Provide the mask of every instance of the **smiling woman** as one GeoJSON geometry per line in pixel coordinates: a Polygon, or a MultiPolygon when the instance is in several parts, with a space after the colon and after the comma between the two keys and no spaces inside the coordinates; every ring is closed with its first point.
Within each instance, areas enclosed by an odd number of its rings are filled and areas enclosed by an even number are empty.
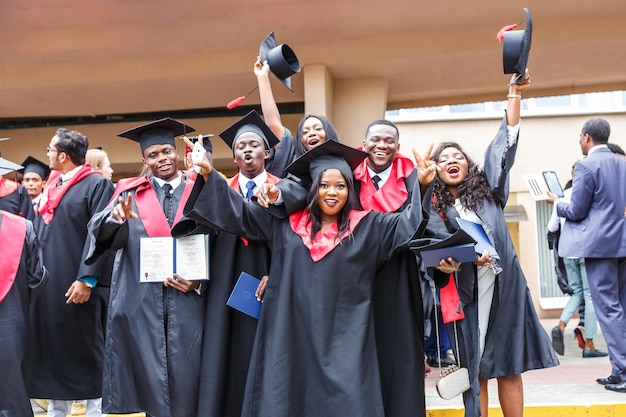
{"type": "MultiPolygon", "coordinates": [[[[386,213],[355,210],[355,196],[352,171],[366,157],[366,153],[332,141],[326,141],[303,155],[287,168],[289,172],[312,184],[305,208],[292,214],[286,220],[274,217],[262,207],[245,201],[219,177],[213,174],[209,161],[202,161],[199,181],[205,181],[201,192],[207,196],[192,207],[186,207],[186,215],[199,223],[215,226],[248,239],[267,243],[272,253],[269,276],[248,373],[242,417],[277,417],[333,415],[365,415],[383,417],[385,413],[378,365],[375,335],[373,331],[372,296],[376,271],[394,252],[408,244],[423,220],[419,182],[415,184],[410,205],[401,213],[386,213]]],[[[409,415],[424,414],[418,407],[414,407],[409,415]]],[[[423,379],[423,375],[415,373],[411,377],[423,379]]]]}
{"type": "Polygon", "coordinates": [[[510,173],[518,145],[521,91],[531,83],[528,71],[517,85],[514,81],[518,74],[514,75],[509,86],[507,110],[498,132],[485,152],[484,170],[466,154],[457,142],[440,143],[430,157],[437,164],[438,172],[434,180],[432,208],[444,220],[448,233],[458,231],[462,219],[475,223],[484,230],[496,253],[490,253],[486,250],[471,264],[457,272],[460,299],[466,317],[457,323],[460,347],[457,353],[463,365],[469,367],[471,390],[464,393],[465,417],[487,415],[488,394],[487,383],[490,378],[497,378],[499,397],[505,417],[522,415],[524,406],[522,372],[549,367],[559,364],[546,333],[540,324],[506,224],[503,210],[508,198],[510,173]]]}

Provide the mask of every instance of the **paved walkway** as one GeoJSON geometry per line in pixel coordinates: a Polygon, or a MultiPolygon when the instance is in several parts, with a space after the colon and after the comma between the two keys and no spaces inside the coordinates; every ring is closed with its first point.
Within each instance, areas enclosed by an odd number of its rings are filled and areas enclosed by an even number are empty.
{"type": "MultiPolygon", "coordinates": [[[[573,333],[574,326],[577,322],[575,318],[565,330],[565,355],[558,356],[561,365],[550,369],[530,371],[524,374],[525,417],[545,417],[562,416],[585,417],[626,417],[626,393],[618,393],[607,390],[596,382],[596,378],[609,376],[611,372],[608,357],[600,358],[582,358],[582,351],[578,346],[573,333]]],[[[463,417],[463,404],[460,396],[451,400],[443,400],[436,394],[435,383],[438,377],[434,368],[426,377],[426,395],[427,417],[463,417]]],[[[490,417],[502,417],[497,396],[497,384],[494,380],[489,383],[490,417]]],[[[558,319],[541,320],[548,335],[558,319]]],[[[600,333],[595,342],[599,350],[606,351],[606,345],[600,333]]],[[[44,411],[34,406],[35,416],[45,416],[44,411]]],[[[142,417],[144,414],[133,414],[132,417],[142,417]]]]}
{"type": "MultiPolygon", "coordinates": [[[[619,417],[626,416],[626,393],[618,393],[607,390],[596,382],[597,378],[610,376],[611,370],[608,357],[598,358],[582,358],[582,351],[577,345],[573,332],[578,319],[572,319],[564,334],[565,352],[563,356],[558,356],[561,365],[549,369],[530,371],[523,374],[525,406],[525,417],[540,416],[544,417],[561,416],[601,417],[614,416],[619,417]]],[[[463,405],[461,396],[451,400],[443,400],[436,393],[435,384],[437,377],[437,368],[433,370],[426,378],[426,403],[428,417],[452,417],[463,416],[463,405]]],[[[498,417],[502,416],[499,406],[496,380],[490,380],[489,387],[490,417],[498,417]]],[[[558,323],[558,319],[541,320],[547,334],[558,323]]],[[[606,351],[605,342],[600,333],[594,342],[599,350],[606,351]]]]}

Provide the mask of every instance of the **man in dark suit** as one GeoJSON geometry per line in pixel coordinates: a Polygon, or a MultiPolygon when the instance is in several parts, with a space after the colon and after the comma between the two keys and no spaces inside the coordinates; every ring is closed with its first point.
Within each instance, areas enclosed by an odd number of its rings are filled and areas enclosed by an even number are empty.
{"type": "Polygon", "coordinates": [[[559,254],[564,257],[571,256],[584,257],[592,298],[603,334],[607,343],[612,370],[611,376],[596,380],[610,391],[626,392],[626,312],[626,161],[613,153],[607,146],[611,126],[606,120],[599,118],[592,118],[585,123],[580,134],[580,145],[585,158],[576,164],[574,171],[571,204],[556,199],[558,216],[566,218],[560,241],[559,254]]]}

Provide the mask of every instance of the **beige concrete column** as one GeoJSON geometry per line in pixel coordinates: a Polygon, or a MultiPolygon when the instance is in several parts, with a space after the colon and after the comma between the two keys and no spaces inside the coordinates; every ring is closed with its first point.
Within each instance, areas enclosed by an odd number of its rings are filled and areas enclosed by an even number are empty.
{"type": "Polygon", "coordinates": [[[319,64],[307,66],[304,70],[305,114],[319,114],[328,117],[333,123],[343,143],[356,147],[361,145],[366,127],[372,121],[384,117],[387,104],[388,80],[384,78],[359,78],[340,80],[333,79],[326,66],[319,64]]]}
{"type": "Polygon", "coordinates": [[[321,64],[316,64],[304,67],[304,80],[305,114],[318,114],[328,117],[332,122],[333,118],[333,80],[330,75],[326,66],[321,64]]]}
{"type": "Polygon", "coordinates": [[[374,120],[384,118],[387,105],[388,80],[384,78],[356,78],[358,79],[335,80],[334,97],[334,115],[333,122],[343,143],[356,147],[361,146],[367,125],[374,120]]]}

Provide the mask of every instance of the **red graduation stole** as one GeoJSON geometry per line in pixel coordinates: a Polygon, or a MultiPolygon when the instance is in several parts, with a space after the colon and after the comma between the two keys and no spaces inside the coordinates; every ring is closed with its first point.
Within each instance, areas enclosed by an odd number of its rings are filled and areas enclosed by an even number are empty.
{"type": "Polygon", "coordinates": [[[0,304],[12,288],[19,266],[26,232],[26,223],[23,218],[1,210],[0,215],[0,304]]]}
{"type": "Polygon", "coordinates": [[[84,164],[74,176],[58,187],[57,184],[62,175],[61,171],[53,170],[48,179],[44,188],[40,202],[39,209],[39,213],[46,225],[50,223],[54,216],[54,212],[66,192],[76,183],[93,174],[103,175],[100,171],[94,169],[88,164],[84,164]]]}
{"type": "MultiPolygon", "coordinates": [[[[239,194],[242,194],[239,185],[239,173],[238,173],[228,181],[229,186],[239,194]]],[[[266,183],[273,185],[275,185],[281,178],[274,175],[268,172],[267,173],[267,179],[266,183]]],[[[249,242],[246,238],[240,237],[245,246],[248,246],[249,242]]]]}
{"type": "MultiPolygon", "coordinates": [[[[138,216],[142,223],[149,237],[162,237],[171,235],[171,229],[148,176],[123,179],[117,183],[114,195],[116,200],[120,194],[131,189],[136,188],[136,190],[134,198],[138,216]]],[[[181,177],[184,185],[184,191],[172,224],[172,227],[180,220],[186,203],[192,190],[194,183],[184,176],[181,177]]]]}
{"type": "Polygon", "coordinates": [[[466,318],[460,300],[455,279],[455,274],[451,272],[448,284],[444,287],[440,289],[440,302],[443,321],[444,323],[448,323],[466,318]]]}
{"type": "Polygon", "coordinates": [[[358,224],[370,211],[351,210],[350,216],[350,228],[343,233],[340,239],[336,239],[338,229],[336,221],[326,232],[318,232],[314,241],[311,240],[311,233],[312,225],[309,212],[305,209],[294,213],[289,216],[290,225],[292,230],[301,237],[304,245],[309,249],[310,255],[314,262],[318,262],[340,244],[342,240],[352,232],[358,224]]]}
{"type": "Polygon", "coordinates": [[[376,190],[367,168],[367,160],[364,160],[354,171],[355,180],[361,181],[360,196],[360,201],[364,210],[392,213],[397,211],[404,204],[408,198],[408,191],[406,187],[405,180],[415,169],[413,162],[408,158],[401,155],[398,153],[392,163],[392,169],[389,178],[381,188],[376,190]]]}
{"type": "Polygon", "coordinates": [[[19,185],[17,182],[1,177],[0,178],[0,198],[5,197],[11,194],[16,191],[19,185]]]}

